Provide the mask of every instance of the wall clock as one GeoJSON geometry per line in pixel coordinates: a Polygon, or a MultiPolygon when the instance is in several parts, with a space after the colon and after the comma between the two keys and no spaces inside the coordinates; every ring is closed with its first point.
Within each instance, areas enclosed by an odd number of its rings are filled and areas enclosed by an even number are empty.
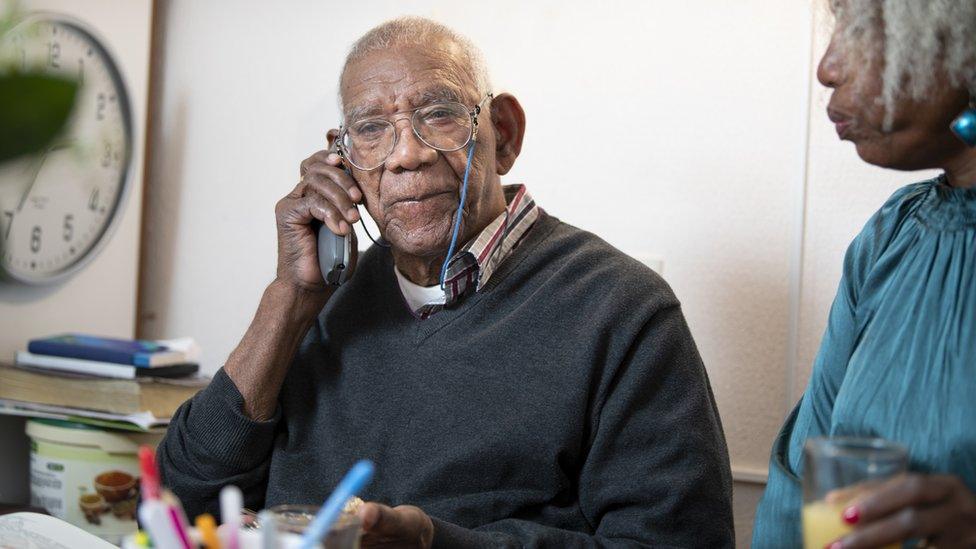
{"type": "Polygon", "coordinates": [[[63,135],[41,154],[0,165],[0,275],[10,280],[27,284],[48,284],[65,280],[89,263],[108,240],[121,213],[130,184],[133,153],[132,109],[126,86],[115,59],[103,41],[83,23],[63,15],[37,13],[29,16],[3,38],[3,59],[26,68],[34,67],[76,78],[80,85],[73,114],[63,135]]]}

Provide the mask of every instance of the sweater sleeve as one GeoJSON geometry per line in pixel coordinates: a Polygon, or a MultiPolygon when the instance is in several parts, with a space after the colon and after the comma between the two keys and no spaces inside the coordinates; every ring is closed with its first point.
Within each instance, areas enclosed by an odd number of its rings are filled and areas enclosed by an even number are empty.
{"type": "Polygon", "coordinates": [[[586,457],[580,472],[578,487],[580,511],[592,528],[586,533],[562,530],[533,522],[511,518],[469,529],[435,520],[434,547],[732,547],[734,543],[729,460],[718,413],[700,356],[679,307],[673,304],[657,312],[640,330],[623,359],[605,381],[607,386],[586,457]]]}
{"type": "Polygon", "coordinates": [[[179,497],[188,516],[194,516],[206,512],[219,516],[218,496],[221,488],[230,483],[242,489],[246,506],[253,509],[262,509],[267,485],[269,461],[280,416],[280,409],[276,409],[275,415],[269,421],[253,421],[242,412],[243,397],[227,374],[221,368],[210,384],[178,409],[156,454],[163,483],[179,497]]]}

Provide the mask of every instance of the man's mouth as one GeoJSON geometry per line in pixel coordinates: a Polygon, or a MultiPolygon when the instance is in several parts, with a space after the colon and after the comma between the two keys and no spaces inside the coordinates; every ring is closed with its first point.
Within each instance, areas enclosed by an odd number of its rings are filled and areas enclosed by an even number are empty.
{"type": "Polygon", "coordinates": [[[427,193],[399,198],[390,203],[391,206],[399,204],[407,205],[416,204],[443,195],[454,194],[454,191],[447,190],[449,191],[434,191],[427,193]]]}

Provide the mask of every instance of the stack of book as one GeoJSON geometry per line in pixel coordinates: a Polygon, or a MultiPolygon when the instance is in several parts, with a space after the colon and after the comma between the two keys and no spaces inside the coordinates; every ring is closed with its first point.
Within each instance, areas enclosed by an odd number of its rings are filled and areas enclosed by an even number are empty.
{"type": "Polygon", "coordinates": [[[13,365],[0,365],[0,413],[68,419],[107,426],[144,430],[166,425],[179,406],[208,383],[209,379],[198,375],[197,347],[190,339],[164,341],[124,340],[76,334],[67,334],[30,341],[26,351],[17,352],[13,365]]]}

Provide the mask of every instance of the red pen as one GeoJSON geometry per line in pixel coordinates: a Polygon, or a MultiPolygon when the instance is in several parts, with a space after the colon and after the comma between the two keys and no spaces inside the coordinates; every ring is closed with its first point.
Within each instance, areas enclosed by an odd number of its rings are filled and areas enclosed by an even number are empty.
{"type": "Polygon", "coordinates": [[[138,452],[140,464],[142,497],[145,502],[158,501],[165,506],[166,512],[170,520],[171,526],[184,549],[189,549],[194,546],[188,535],[188,522],[177,498],[167,491],[162,491],[154,451],[150,446],[141,445],[138,452]]]}
{"type": "Polygon", "coordinates": [[[141,445],[138,452],[141,474],[141,495],[144,500],[154,500],[159,498],[160,494],[160,483],[158,470],[156,463],[154,451],[149,446],[141,445]]]}

